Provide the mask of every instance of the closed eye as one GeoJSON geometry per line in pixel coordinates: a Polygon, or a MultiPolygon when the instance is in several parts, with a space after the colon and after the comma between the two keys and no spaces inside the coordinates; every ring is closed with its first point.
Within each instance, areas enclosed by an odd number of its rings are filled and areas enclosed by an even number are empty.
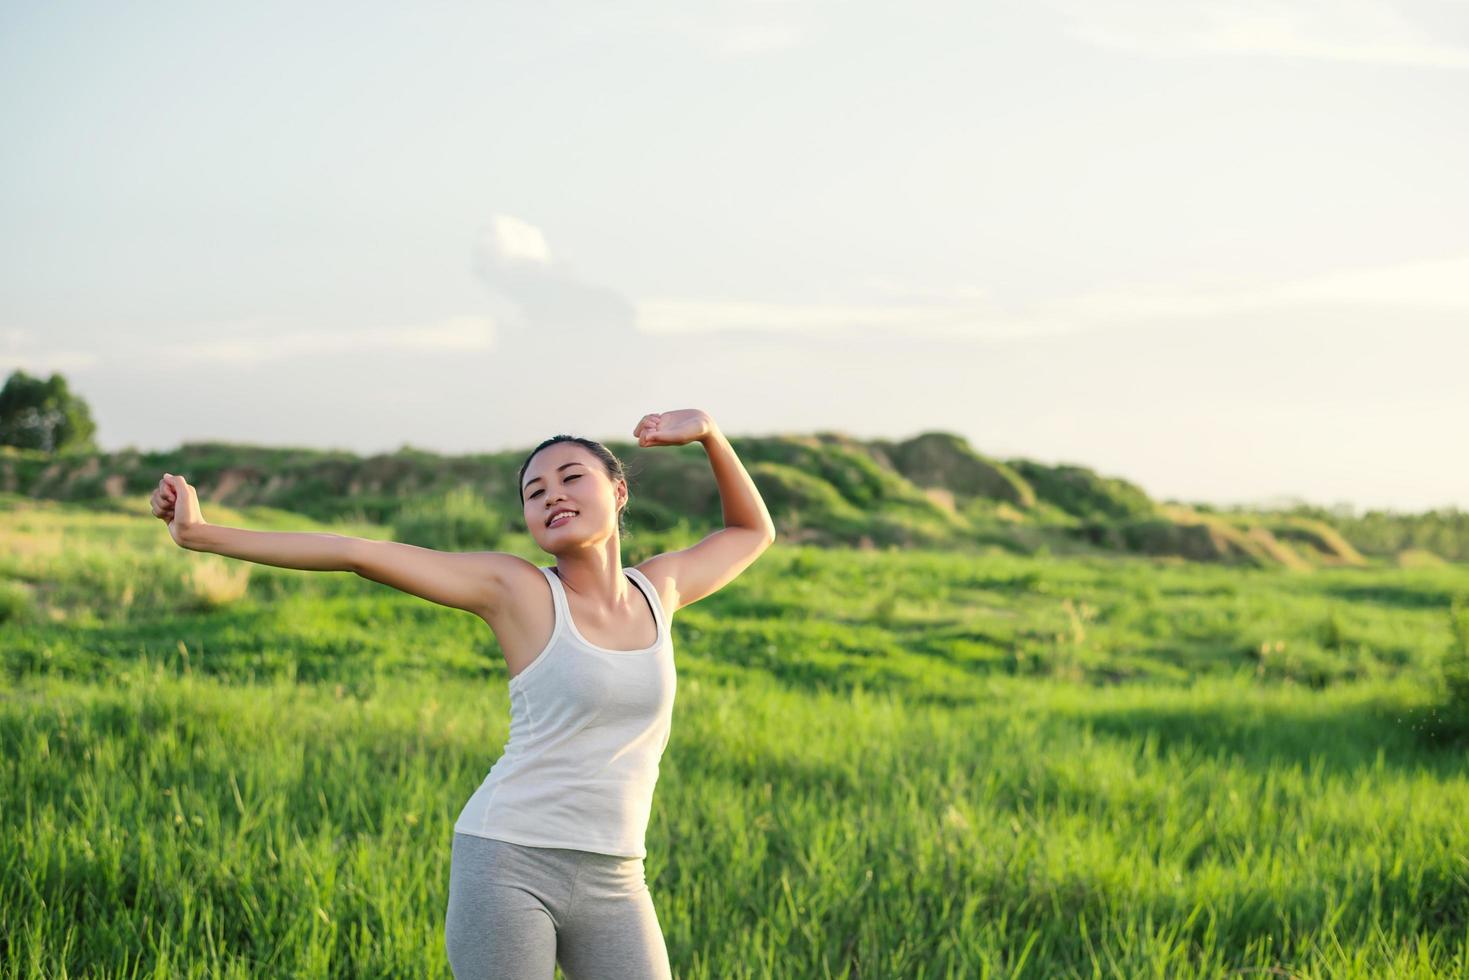
{"type": "MultiPolygon", "coordinates": [[[[526,499],[534,499],[545,491],[539,489],[532,494],[526,499]]],[[[572,480],[580,478],[581,474],[575,474],[567,477],[563,482],[569,482],[572,480]]]]}

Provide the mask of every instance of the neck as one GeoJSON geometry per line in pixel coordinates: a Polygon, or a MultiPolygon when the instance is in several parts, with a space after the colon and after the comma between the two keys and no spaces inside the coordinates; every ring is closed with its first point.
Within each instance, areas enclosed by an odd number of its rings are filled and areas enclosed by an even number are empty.
{"type": "Polygon", "coordinates": [[[607,605],[616,605],[625,601],[629,595],[632,587],[627,580],[619,555],[614,552],[608,553],[589,551],[573,555],[558,555],[554,570],[566,588],[582,596],[586,596],[607,605]]]}

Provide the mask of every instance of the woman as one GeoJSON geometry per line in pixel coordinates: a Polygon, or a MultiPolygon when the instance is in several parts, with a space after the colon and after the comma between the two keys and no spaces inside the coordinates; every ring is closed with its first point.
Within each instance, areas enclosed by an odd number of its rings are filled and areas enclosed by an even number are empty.
{"type": "Polygon", "coordinates": [[[669,738],[675,683],[670,623],[673,613],[732,581],[774,541],[775,529],[762,498],[726,438],[706,412],[690,409],[645,415],[632,432],[641,447],[703,444],[720,491],[726,527],[683,550],[663,553],[627,569],[621,565],[620,527],[629,492],[621,463],[598,442],[562,435],[543,441],[524,462],[518,475],[523,516],[534,541],[557,561],[547,568],[498,552],[446,553],[400,543],[321,533],[263,532],[210,525],[202,519],[195,489],[180,476],[166,473],[151,501],[179,546],[282,567],[354,573],[434,602],[476,613],[493,629],[507,664],[511,710],[510,737],[502,755],[461,811],[454,826],[444,940],[455,977],[551,980],[557,961],[568,979],[670,977],[666,950],[644,874],[644,836],[662,752],[669,738]]]}

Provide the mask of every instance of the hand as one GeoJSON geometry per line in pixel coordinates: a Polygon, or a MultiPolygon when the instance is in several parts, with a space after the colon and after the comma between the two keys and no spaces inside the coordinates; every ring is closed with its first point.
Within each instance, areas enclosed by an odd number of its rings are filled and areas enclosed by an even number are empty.
{"type": "Polygon", "coordinates": [[[153,514],[166,522],[173,540],[182,547],[188,547],[184,543],[186,536],[207,523],[202,516],[195,489],[181,476],[166,473],[150,499],[153,514]]]}
{"type": "Polygon", "coordinates": [[[643,416],[632,434],[638,438],[640,447],[681,445],[702,439],[714,431],[715,427],[712,417],[702,410],[694,409],[685,409],[659,413],[653,413],[643,416]]]}

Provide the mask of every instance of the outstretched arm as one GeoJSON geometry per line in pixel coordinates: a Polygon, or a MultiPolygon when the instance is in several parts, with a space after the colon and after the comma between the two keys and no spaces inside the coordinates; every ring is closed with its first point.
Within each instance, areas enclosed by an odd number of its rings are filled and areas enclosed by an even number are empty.
{"type": "Polygon", "coordinates": [[[359,539],[327,532],[268,532],[214,525],[204,520],[194,487],[180,475],[166,474],[150,500],[154,515],[165,521],[175,542],[187,550],[207,552],[273,566],[306,570],[351,571],[351,551],[359,539]]]}
{"type": "Polygon", "coordinates": [[[521,558],[496,552],[443,552],[398,542],[367,539],[324,532],[268,532],[214,525],[203,519],[194,488],[181,476],[166,474],[152,498],[153,513],[168,523],[170,532],[180,547],[285,568],[324,571],[347,571],[441,605],[473,612],[489,621],[505,592],[503,583],[521,558]]]}

